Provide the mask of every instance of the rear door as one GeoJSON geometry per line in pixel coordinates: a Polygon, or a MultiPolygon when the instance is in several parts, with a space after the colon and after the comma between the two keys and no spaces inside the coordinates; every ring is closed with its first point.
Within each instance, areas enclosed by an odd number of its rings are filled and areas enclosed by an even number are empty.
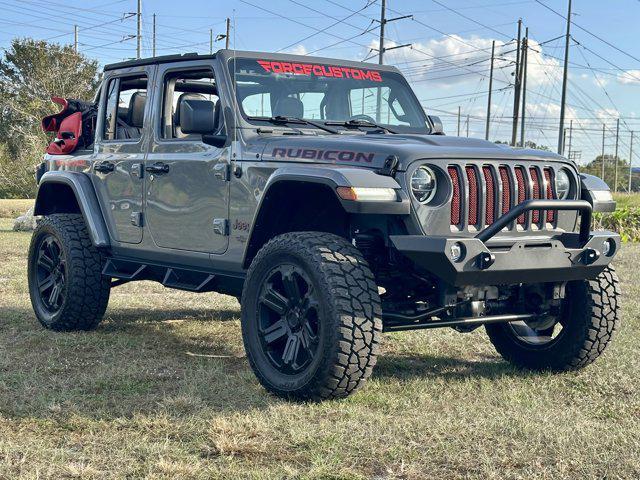
{"type": "Polygon", "coordinates": [[[149,121],[151,104],[147,97],[147,86],[152,80],[155,66],[129,68],[123,72],[107,73],[101,96],[101,107],[96,130],[96,145],[91,175],[110,233],[117,242],[139,244],[143,236],[142,220],[143,198],[143,165],[149,142],[149,129],[145,128],[149,121]]]}
{"type": "MultiPolygon", "coordinates": [[[[191,134],[181,131],[180,104],[185,101],[208,102],[210,107],[215,108],[219,100],[212,66],[199,62],[181,62],[177,64],[159,65],[157,74],[159,93],[155,99],[157,112],[149,152],[145,162],[146,186],[145,217],[154,242],[159,247],[197,252],[222,253],[226,251],[228,243],[228,216],[229,184],[228,177],[229,147],[219,148],[203,143],[201,134],[191,134]]],[[[210,134],[218,134],[225,132],[221,114],[210,134]]],[[[218,108],[212,114],[217,119],[218,108]]]]}

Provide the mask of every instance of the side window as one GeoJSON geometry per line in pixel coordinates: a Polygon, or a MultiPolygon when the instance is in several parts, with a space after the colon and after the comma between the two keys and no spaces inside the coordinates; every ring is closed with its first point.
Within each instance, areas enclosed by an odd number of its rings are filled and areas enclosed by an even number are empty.
{"type": "Polygon", "coordinates": [[[271,96],[269,91],[265,93],[259,93],[247,95],[242,101],[242,106],[245,113],[249,116],[270,117],[272,116],[271,105],[271,96]]]}
{"type": "Polygon", "coordinates": [[[322,92],[304,92],[299,94],[299,99],[303,105],[304,118],[309,119],[325,119],[323,110],[322,112],[323,101],[326,95],[322,92]]]}
{"type": "MultiPolygon", "coordinates": [[[[372,87],[370,88],[352,89],[350,92],[351,116],[364,115],[376,119],[377,102],[378,94],[378,87],[372,87]]],[[[379,120],[383,123],[389,125],[408,125],[405,114],[400,102],[397,98],[391,98],[392,93],[390,87],[381,87],[380,92],[381,100],[379,120]]]]}
{"type": "Polygon", "coordinates": [[[190,70],[192,71],[172,72],[166,75],[164,83],[163,114],[161,134],[164,139],[201,140],[203,134],[217,134],[224,130],[222,109],[213,72],[209,70],[190,70]]]}
{"type": "Polygon", "coordinates": [[[146,76],[115,78],[109,81],[107,89],[107,97],[105,110],[103,140],[138,140],[142,135],[144,120],[144,114],[147,97],[147,80],[146,76]]]}

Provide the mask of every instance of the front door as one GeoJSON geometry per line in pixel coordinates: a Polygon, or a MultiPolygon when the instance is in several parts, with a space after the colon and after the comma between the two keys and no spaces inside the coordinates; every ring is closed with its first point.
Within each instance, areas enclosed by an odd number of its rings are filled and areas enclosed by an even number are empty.
{"type": "Polygon", "coordinates": [[[155,68],[154,66],[132,68],[106,78],[102,92],[100,114],[97,126],[95,155],[91,170],[91,177],[109,229],[112,236],[116,241],[124,243],[141,243],[143,234],[142,222],[143,194],[143,164],[149,141],[149,135],[146,127],[150,112],[150,102],[147,102],[147,86],[155,68]]]}
{"type": "Polygon", "coordinates": [[[198,62],[181,62],[177,70],[175,65],[159,66],[157,83],[162,90],[155,101],[158,114],[153,130],[154,134],[145,164],[146,185],[145,218],[154,243],[159,247],[197,252],[224,253],[228,244],[227,228],[229,186],[227,169],[229,162],[229,149],[206,145],[202,140],[203,127],[209,134],[220,134],[224,129],[213,69],[198,62]],[[191,114],[196,109],[199,115],[191,114]]]}

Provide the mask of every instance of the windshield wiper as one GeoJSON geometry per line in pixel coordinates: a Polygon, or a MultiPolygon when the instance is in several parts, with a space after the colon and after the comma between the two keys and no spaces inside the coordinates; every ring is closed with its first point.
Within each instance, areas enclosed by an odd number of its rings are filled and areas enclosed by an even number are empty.
{"type": "Polygon", "coordinates": [[[359,119],[352,119],[342,122],[326,122],[326,125],[330,125],[343,126],[347,128],[373,127],[377,128],[384,132],[393,134],[397,134],[397,132],[375,122],[369,120],[359,119]]]}
{"type": "Polygon", "coordinates": [[[309,120],[295,117],[290,117],[278,115],[276,116],[269,117],[251,116],[247,118],[250,120],[259,120],[268,121],[272,123],[279,124],[295,123],[307,125],[310,125],[333,134],[340,134],[339,130],[334,129],[326,126],[326,125],[309,120]]]}

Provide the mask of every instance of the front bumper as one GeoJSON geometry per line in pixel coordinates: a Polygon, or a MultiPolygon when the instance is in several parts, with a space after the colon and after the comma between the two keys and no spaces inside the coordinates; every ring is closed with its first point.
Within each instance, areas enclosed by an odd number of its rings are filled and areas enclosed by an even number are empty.
{"type": "Polygon", "coordinates": [[[591,216],[591,205],[584,201],[531,200],[515,207],[473,238],[457,237],[441,237],[414,235],[390,236],[391,241],[395,248],[419,266],[452,285],[491,285],[525,283],[559,282],[594,278],[611,262],[620,247],[620,238],[618,234],[607,231],[589,231],[591,216]],[[580,233],[559,233],[549,236],[496,237],[497,233],[525,211],[539,209],[578,210],[582,213],[580,233]],[[451,260],[450,251],[455,243],[462,251],[462,257],[457,261],[451,260]],[[610,242],[609,255],[603,255],[603,245],[605,241],[610,242]]]}

